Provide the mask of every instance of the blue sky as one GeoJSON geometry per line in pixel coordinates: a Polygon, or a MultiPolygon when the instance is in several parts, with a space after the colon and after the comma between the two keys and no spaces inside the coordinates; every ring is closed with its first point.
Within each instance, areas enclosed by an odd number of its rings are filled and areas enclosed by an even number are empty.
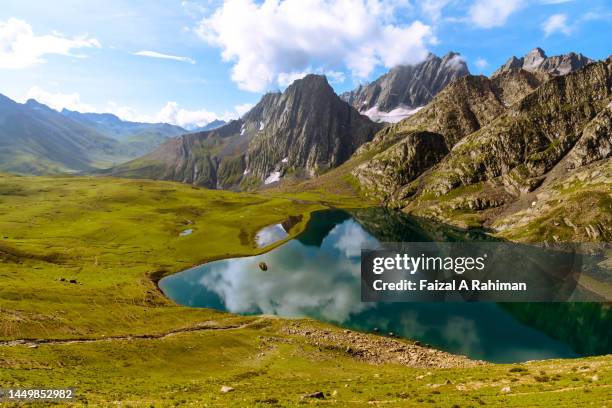
{"type": "Polygon", "coordinates": [[[308,72],[326,73],[337,92],[351,89],[361,82],[372,80],[395,64],[420,62],[430,51],[441,56],[450,51],[460,52],[473,73],[489,74],[512,55],[520,56],[539,45],[550,55],[576,51],[598,60],[612,54],[612,5],[610,1],[526,0],[309,0],[257,1],[253,0],[185,1],[57,0],[53,2],[3,0],[0,10],[0,92],[20,102],[31,96],[58,109],[63,107],[84,111],[111,111],[126,119],[171,122],[185,126],[202,125],[216,117],[227,119],[241,114],[266,91],[279,89],[308,72]]]}

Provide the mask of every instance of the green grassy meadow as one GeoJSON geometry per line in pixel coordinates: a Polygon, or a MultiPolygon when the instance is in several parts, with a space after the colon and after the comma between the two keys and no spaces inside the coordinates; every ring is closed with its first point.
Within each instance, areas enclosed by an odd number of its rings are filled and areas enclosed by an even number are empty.
{"type": "Polygon", "coordinates": [[[287,331],[290,327],[313,328],[343,335],[345,330],[308,320],[290,320],[271,317],[244,317],[211,310],[181,307],[166,299],[157,289],[153,279],[214,259],[258,253],[254,240],[256,230],[295,215],[303,215],[302,221],[290,231],[293,236],[306,226],[309,212],[335,205],[353,207],[366,204],[345,187],[331,195],[323,189],[304,191],[266,191],[256,194],[201,189],[179,183],[92,177],[25,177],[0,174],[0,387],[76,387],[76,405],[111,406],[291,406],[295,405],[396,406],[609,406],[612,393],[612,356],[503,365],[490,364],[452,368],[415,368],[393,363],[373,363],[346,352],[344,343],[321,342],[287,331]],[[306,394],[323,391],[325,399],[301,398],[306,394]],[[229,393],[220,393],[222,385],[235,388],[229,393]],[[194,229],[191,235],[179,236],[185,229],[194,229]]]}

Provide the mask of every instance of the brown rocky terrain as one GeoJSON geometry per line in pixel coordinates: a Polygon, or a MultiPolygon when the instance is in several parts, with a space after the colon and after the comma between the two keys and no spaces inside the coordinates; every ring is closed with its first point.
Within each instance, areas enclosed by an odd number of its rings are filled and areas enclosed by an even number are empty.
{"type": "Polygon", "coordinates": [[[296,322],[287,327],[283,328],[284,333],[291,335],[298,335],[304,338],[306,342],[322,349],[334,350],[341,353],[345,353],[356,359],[373,364],[397,364],[411,367],[426,368],[438,368],[467,367],[487,364],[481,361],[471,360],[466,357],[445,352],[425,346],[417,342],[396,338],[376,335],[347,330],[327,330],[309,326],[296,322]]]}
{"type": "Polygon", "coordinates": [[[512,230],[520,225],[526,228],[532,220],[555,216],[550,229],[540,228],[517,238],[530,239],[542,235],[551,240],[571,237],[586,240],[609,240],[611,235],[610,162],[611,149],[610,112],[612,97],[612,57],[605,61],[590,64],[567,75],[552,75],[512,68],[500,72],[491,79],[483,77],[466,77],[453,82],[419,113],[379,132],[373,141],[360,148],[360,154],[372,157],[352,171],[364,193],[386,204],[416,214],[463,226],[474,227],[489,227],[516,237],[518,233],[512,230]],[[589,202],[589,207],[563,215],[562,206],[573,208],[573,204],[589,202]],[[417,160],[407,152],[429,150],[417,160]],[[445,144],[438,143],[444,137],[445,144]]]}

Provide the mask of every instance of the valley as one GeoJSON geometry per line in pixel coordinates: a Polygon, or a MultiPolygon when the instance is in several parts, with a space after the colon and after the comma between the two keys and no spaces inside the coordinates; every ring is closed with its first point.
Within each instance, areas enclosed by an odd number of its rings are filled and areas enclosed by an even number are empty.
{"type": "Polygon", "coordinates": [[[241,316],[217,311],[176,306],[159,292],[152,281],[206,261],[261,252],[253,241],[256,230],[302,213],[305,219],[290,230],[292,237],[303,230],[311,212],[332,205],[355,207],[365,204],[360,198],[312,190],[294,194],[267,192],[252,194],[207,190],[178,183],[93,177],[24,177],[3,175],[0,179],[2,209],[0,218],[3,234],[1,251],[3,284],[0,288],[1,344],[0,380],[7,386],[31,386],[46,381],[75,383],[79,404],[104,404],[111,400],[158,405],[245,405],[266,404],[299,405],[307,394],[323,391],[325,399],[339,403],[364,404],[371,400],[403,405],[406,401],[446,404],[485,403],[513,406],[586,403],[600,400],[608,394],[612,373],[608,356],[503,365],[480,364],[429,349],[420,343],[345,330],[308,319],[288,320],[270,316],[241,316]],[[194,230],[190,236],[179,236],[187,225],[194,230]],[[228,395],[219,391],[222,385],[234,388],[228,395]],[[408,354],[397,354],[398,347],[408,354]]]}
{"type": "MultiPolygon", "coordinates": [[[[460,54],[431,55],[419,64],[395,67],[371,83],[338,95],[324,74],[309,74],[292,82],[281,92],[268,92],[241,118],[188,130],[177,125],[125,121],[114,115],[52,109],[32,99],[22,105],[0,95],[0,380],[4,387],[31,387],[43,383],[74,383],[80,405],[130,404],[136,406],[294,406],[309,403],[469,406],[583,406],[609,399],[612,376],[612,358],[608,333],[612,316],[609,303],[484,304],[367,304],[359,301],[357,255],[365,243],[480,240],[506,240],[529,243],[582,242],[601,244],[609,261],[612,218],[612,56],[598,62],[576,53],[549,57],[538,47],[521,58],[512,57],[489,77],[471,74],[460,54]]],[[[579,282],[594,293],[609,294],[612,283],[606,276],[579,282]]]]}

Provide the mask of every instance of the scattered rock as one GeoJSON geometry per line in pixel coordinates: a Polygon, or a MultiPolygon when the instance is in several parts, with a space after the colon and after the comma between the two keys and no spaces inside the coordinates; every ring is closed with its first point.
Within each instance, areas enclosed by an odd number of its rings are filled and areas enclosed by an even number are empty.
{"type": "Polygon", "coordinates": [[[320,399],[324,399],[325,397],[324,393],[320,391],[312,393],[303,396],[302,398],[311,398],[320,399]]]}
{"type": "MultiPolygon", "coordinates": [[[[463,367],[485,364],[483,362],[470,360],[463,356],[454,355],[436,349],[417,346],[406,340],[356,332],[322,330],[309,326],[305,327],[293,326],[283,329],[287,334],[305,336],[309,344],[319,348],[319,350],[332,349],[345,351],[349,355],[357,359],[374,364],[383,364],[387,363],[400,364],[405,366],[427,368],[433,367],[440,368],[463,367]]],[[[431,375],[430,371],[424,376],[431,375]]]]}
{"type": "Polygon", "coordinates": [[[501,390],[502,393],[509,393],[511,392],[511,388],[508,386],[504,387],[501,390]]]}
{"type": "Polygon", "coordinates": [[[220,390],[223,393],[233,392],[235,389],[233,387],[227,386],[222,386],[220,390]]]}
{"type": "Polygon", "coordinates": [[[598,375],[593,375],[591,378],[592,381],[594,382],[598,381],[598,375]]]}
{"type": "Polygon", "coordinates": [[[73,284],[77,284],[78,283],[76,279],[72,279],[68,281],[70,282],[69,283],[73,284]]]}
{"type": "Polygon", "coordinates": [[[29,348],[33,349],[37,349],[38,347],[38,345],[34,344],[32,344],[28,346],[29,348]]]}

